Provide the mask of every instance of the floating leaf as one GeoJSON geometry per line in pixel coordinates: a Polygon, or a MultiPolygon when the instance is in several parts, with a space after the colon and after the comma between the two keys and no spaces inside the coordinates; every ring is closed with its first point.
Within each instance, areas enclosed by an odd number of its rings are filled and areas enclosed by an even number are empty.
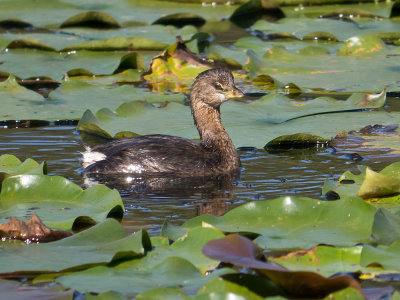
{"type": "Polygon", "coordinates": [[[363,247],[363,250],[361,254],[361,264],[364,266],[374,266],[378,265],[385,269],[390,270],[394,270],[392,269],[399,270],[400,268],[400,240],[398,240],[389,246],[381,245],[375,248],[375,247],[367,245],[363,247]]]}
{"type": "Polygon", "coordinates": [[[70,236],[71,232],[54,231],[49,228],[44,224],[42,222],[38,216],[34,213],[30,220],[26,222],[21,221],[13,217],[5,224],[0,224],[0,236],[8,238],[24,240],[28,240],[44,242],[58,240],[70,236]]]}
{"type": "Polygon", "coordinates": [[[149,50],[154,51],[161,50],[165,49],[168,45],[167,44],[142,37],[116,37],[103,40],[100,40],[85,42],[79,44],[71,45],[61,50],[64,51],[89,50],[94,51],[118,51],[127,50],[131,51],[138,50],[149,50]]]}
{"type": "Polygon", "coordinates": [[[59,285],[49,287],[37,286],[25,287],[27,286],[17,281],[9,280],[0,280],[0,284],[1,294],[4,299],[20,300],[37,299],[46,299],[69,300],[73,300],[74,293],[71,289],[66,291],[59,285]]]}
{"type": "Polygon", "coordinates": [[[231,210],[221,217],[216,217],[209,215],[204,215],[191,219],[181,226],[186,229],[196,227],[206,223],[226,232],[234,232],[253,233],[261,235],[254,240],[260,246],[266,249],[307,249],[319,244],[325,244],[339,246],[351,246],[358,243],[369,241],[373,219],[376,209],[359,198],[349,198],[331,202],[325,202],[307,198],[284,197],[271,200],[252,202],[247,203],[231,210]]]}
{"type": "Polygon", "coordinates": [[[339,276],[328,278],[322,276],[316,273],[304,271],[294,271],[288,270],[281,266],[273,263],[258,260],[260,249],[250,240],[237,234],[233,234],[220,239],[211,241],[203,247],[204,254],[210,257],[221,261],[226,262],[242,267],[255,269],[259,273],[269,278],[279,286],[295,297],[320,297],[349,286],[357,289],[362,294],[361,288],[358,282],[353,278],[346,276],[339,276]]]}
{"type": "Polygon", "coordinates": [[[343,46],[338,50],[338,55],[363,55],[372,53],[376,53],[382,51],[384,47],[382,40],[372,35],[364,35],[352,37],[345,41],[343,46]]]}
{"type": "Polygon", "coordinates": [[[160,18],[154,22],[152,23],[155,24],[168,25],[172,25],[177,27],[180,28],[186,25],[193,25],[199,27],[205,24],[206,20],[203,18],[197,15],[190,13],[174,13],[176,14],[171,14],[160,18]]]}
{"type": "Polygon", "coordinates": [[[365,199],[374,199],[375,201],[386,202],[398,202],[400,190],[398,189],[399,171],[400,163],[393,163],[382,170],[381,172],[377,173],[368,168],[362,167],[358,167],[361,169],[362,173],[358,175],[353,174],[350,172],[345,172],[339,179],[338,183],[327,183],[325,188],[323,190],[323,194],[325,194],[332,191],[336,193],[342,198],[357,195],[365,199]]]}
{"type": "Polygon", "coordinates": [[[209,241],[214,239],[223,237],[223,233],[213,228],[195,228],[188,231],[186,235],[181,237],[175,241],[170,246],[166,247],[162,246],[147,254],[147,256],[140,260],[125,263],[124,267],[128,268],[129,267],[136,270],[147,270],[153,267],[170,257],[178,256],[179,257],[187,260],[202,271],[210,270],[218,266],[218,262],[209,258],[204,256],[201,252],[201,248],[209,241]]]}
{"type": "Polygon", "coordinates": [[[0,276],[6,276],[10,274],[18,274],[23,277],[33,273],[40,274],[38,273],[58,272],[64,270],[83,269],[95,265],[104,264],[114,261],[121,261],[143,256],[145,250],[151,249],[150,241],[146,232],[142,231],[127,237],[120,223],[112,218],[107,220],[93,227],[65,239],[50,243],[31,244],[16,248],[7,248],[5,244],[1,246],[1,253],[0,260],[2,267],[0,276]]]}
{"type": "Polygon", "coordinates": [[[19,176],[9,177],[3,181],[0,196],[0,219],[3,224],[8,218],[13,216],[25,220],[29,219],[35,212],[48,227],[64,230],[69,230],[73,227],[77,229],[88,224],[91,224],[102,221],[111,213],[122,214],[123,210],[123,204],[118,192],[115,190],[111,190],[105,186],[99,185],[83,190],[79,186],[64,178],[59,176],[33,175],[17,175],[19,176]]]}
{"type": "Polygon", "coordinates": [[[55,49],[54,48],[44,44],[39,41],[35,40],[25,39],[16,39],[18,40],[14,40],[10,43],[7,46],[8,49],[15,49],[22,48],[35,49],[47,51],[55,51],[55,49]]]}
{"type": "Polygon", "coordinates": [[[349,273],[357,273],[361,271],[364,273],[375,272],[373,268],[369,269],[361,267],[360,262],[360,257],[362,249],[362,246],[349,247],[343,248],[338,248],[326,246],[320,246],[307,250],[301,250],[289,253],[285,255],[276,257],[268,257],[268,261],[279,264],[293,271],[310,271],[315,272],[327,277],[340,273],[342,274],[349,273]]]}
{"type": "Polygon", "coordinates": [[[272,2],[259,0],[251,0],[236,9],[231,16],[230,19],[232,22],[241,27],[246,28],[252,26],[258,19],[262,18],[271,21],[275,21],[285,17],[285,13],[281,10],[279,6],[276,2],[272,2]]]}
{"type": "Polygon", "coordinates": [[[23,163],[16,157],[8,154],[0,155],[0,181],[8,177],[23,174],[36,174],[41,175],[47,173],[47,166],[45,162],[43,162],[40,164],[30,158],[26,159],[23,163]]]}
{"type": "Polygon", "coordinates": [[[116,20],[112,17],[104,12],[94,11],[89,11],[87,12],[83,12],[71,17],[65,21],[60,25],[60,28],[75,27],[82,27],[103,28],[119,28],[120,26],[116,20]]]}
{"type": "Polygon", "coordinates": [[[198,289],[207,281],[218,276],[228,273],[234,272],[228,269],[222,269],[215,271],[209,275],[203,276],[198,269],[185,259],[178,257],[169,257],[159,264],[149,269],[143,270],[137,270],[124,263],[114,268],[109,268],[101,266],[59,277],[57,280],[62,286],[71,288],[82,292],[86,291],[99,293],[111,290],[116,290],[128,297],[132,297],[141,292],[159,287],[180,287],[185,292],[194,292],[198,289]]]}
{"type": "Polygon", "coordinates": [[[374,221],[372,229],[372,238],[381,245],[388,245],[395,241],[400,239],[400,216],[391,212],[384,208],[379,208],[375,215],[374,221]]]}
{"type": "Polygon", "coordinates": [[[153,58],[147,71],[143,77],[146,80],[153,83],[159,82],[161,77],[163,81],[169,80],[183,82],[181,81],[189,80],[187,85],[191,84],[194,78],[201,72],[211,67],[212,63],[205,59],[201,56],[192,52],[185,44],[181,37],[177,37],[177,41],[174,45],[170,46],[161,54],[153,58]]]}
{"type": "Polygon", "coordinates": [[[400,194],[400,176],[393,177],[389,177],[378,173],[371,170],[371,169],[367,168],[366,170],[365,177],[357,195],[358,196],[364,199],[375,198],[381,198],[398,194],[400,194]]]}

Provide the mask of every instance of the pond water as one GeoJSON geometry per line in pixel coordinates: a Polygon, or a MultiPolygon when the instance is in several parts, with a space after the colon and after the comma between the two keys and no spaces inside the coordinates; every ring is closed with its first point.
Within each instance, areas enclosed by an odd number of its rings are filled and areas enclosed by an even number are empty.
{"type": "MultiPolygon", "coordinates": [[[[382,150],[378,152],[366,152],[361,148],[335,151],[331,148],[312,148],[280,151],[276,153],[270,153],[262,149],[246,149],[240,151],[242,170],[240,179],[227,186],[209,183],[194,186],[173,180],[168,183],[171,188],[163,192],[155,191],[142,184],[136,185],[117,185],[124,201],[126,212],[123,222],[124,227],[127,232],[134,232],[141,228],[147,228],[151,234],[158,234],[162,224],[166,218],[175,224],[181,224],[186,220],[202,213],[211,213],[219,215],[240,204],[248,201],[270,199],[282,196],[303,196],[324,199],[321,195],[321,189],[325,180],[330,179],[337,180],[345,170],[357,171],[357,163],[367,165],[375,170],[379,170],[393,162],[399,160],[399,155],[389,150],[382,150]],[[352,153],[359,153],[363,158],[362,162],[356,162],[352,153]]],[[[32,128],[0,128],[0,144],[1,154],[9,153],[17,156],[22,160],[30,157],[40,162],[45,160],[48,164],[48,174],[53,175],[61,175],[82,186],[87,185],[79,172],[81,153],[84,149],[82,139],[73,126],[48,126],[32,128]]],[[[127,179],[121,178],[121,182],[127,179]]]]}

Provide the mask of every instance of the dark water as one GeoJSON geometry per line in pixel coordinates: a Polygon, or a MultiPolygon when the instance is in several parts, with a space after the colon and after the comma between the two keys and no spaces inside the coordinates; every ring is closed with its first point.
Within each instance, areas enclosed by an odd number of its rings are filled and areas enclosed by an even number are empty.
{"type": "MultiPolygon", "coordinates": [[[[336,153],[329,148],[316,148],[312,149],[288,150],[277,153],[269,153],[264,150],[256,150],[240,151],[243,169],[241,173],[241,178],[228,185],[207,182],[193,187],[188,183],[171,180],[168,184],[171,188],[164,193],[150,189],[145,185],[134,185],[118,186],[126,208],[126,213],[123,222],[126,231],[132,232],[144,227],[154,234],[159,232],[162,223],[166,218],[177,225],[201,213],[208,213],[221,214],[235,206],[248,201],[270,199],[282,196],[304,196],[322,199],[321,190],[324,180],[328,178],[336,180],[345,171],[349,169],[355,171],[357,163],[352,160],[351,153],[358,150],[353,149],[336,153]]],[[[48,127],[28,128],[0,129],[0,154],[14,154],[22,160],[30,157],[40,162],[44,160],[48,162],[49,175],[61,175],[84,187],[85,183],[79,172],[81,156],[80,152],[84,150],[81,138],[74,130],[74,126],[46,126],[48,127]]],[[[358,149],[364,158],[361,163],[378,170],[399,159],[399,155],[386,150],[370,155],[358,149]]],[[[121,178],[121,182],[126,181],[126,178],[121,178]]]]}

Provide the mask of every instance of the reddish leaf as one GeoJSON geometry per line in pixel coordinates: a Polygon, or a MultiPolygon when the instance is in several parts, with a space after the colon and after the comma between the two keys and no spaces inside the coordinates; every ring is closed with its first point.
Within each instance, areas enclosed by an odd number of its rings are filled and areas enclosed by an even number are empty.
{"type": "Polygon", "coordinates": [[[250,240],[237,234],[232,234],[220,239],[212,240],[205,245],[202,250],[205,255],[211,258],[243,267],[255,269],[259,273],[269,278],[279,286],[295,297],[323,297],[333,292],[350,286],[356,289],[362,294],[363,293],[359,284],[356,280],[348,276],[339,276],[327,278],[313,272],[305,271],[291,271],[277,264],[262,261],[257,259],[261,255],[261,250],[250,240]]]}
{"type": "Polygon", "coordinates": [[[32,240],[44,242],[48,242],[58,240],[70,236],[71,234],[70,232],[62,231],[55,231],[46,226],[41,220],[35,213],[30,220],[26,222],[19,220],[15,217],[11,217],[7,224],[0,224],[0,236],[14,239],[27,240],[32,240]]]}

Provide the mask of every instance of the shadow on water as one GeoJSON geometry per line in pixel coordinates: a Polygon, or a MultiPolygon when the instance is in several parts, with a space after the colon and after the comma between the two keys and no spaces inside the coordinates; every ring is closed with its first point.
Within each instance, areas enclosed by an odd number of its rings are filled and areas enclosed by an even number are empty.
{"type": "MultiPolygon", "coordinates": [[[[249,201],[271,199],[283,196],[299,196],[323,199],[321,195],[321,187],[326,179],[337,180],[344,171],[349,170],[356,172],[358,162],[353,160],[351,156],[325,148],[287,150],[271,153],[261,149],[245,149],[240,152],[242,170],[240,178],[227,178],[211,179],[199,178],[195,180],[168,178],[135,177],[131,176],[102,179],[107,185],[118,189],[124,201],[126,213],[122,222],[126,231],[133,232],[145,227],[152,233],[158,233],[164,220],[168,219],[177,225],[199,214],[208,213],[219,215],[236,206],[249,201]]],[[[49,167],[49,175],[61,175],[82,186],[86,186],[84,178],[79,174],[81,153],[84,149],[81,138],[74,130],[73,126],[45,126],[47,127],[0,129],[0,154],[14,154],[22,160],[30,157],[40,162],[46,160],[49,167]]],[[[369,156],[361,151],[363,158],[361,164],[367,165],[377,171],[400,158],[398,154],[376,155],[369,156]]],[[[357,153],[357,148],[351,150],[357,153]]]]}

